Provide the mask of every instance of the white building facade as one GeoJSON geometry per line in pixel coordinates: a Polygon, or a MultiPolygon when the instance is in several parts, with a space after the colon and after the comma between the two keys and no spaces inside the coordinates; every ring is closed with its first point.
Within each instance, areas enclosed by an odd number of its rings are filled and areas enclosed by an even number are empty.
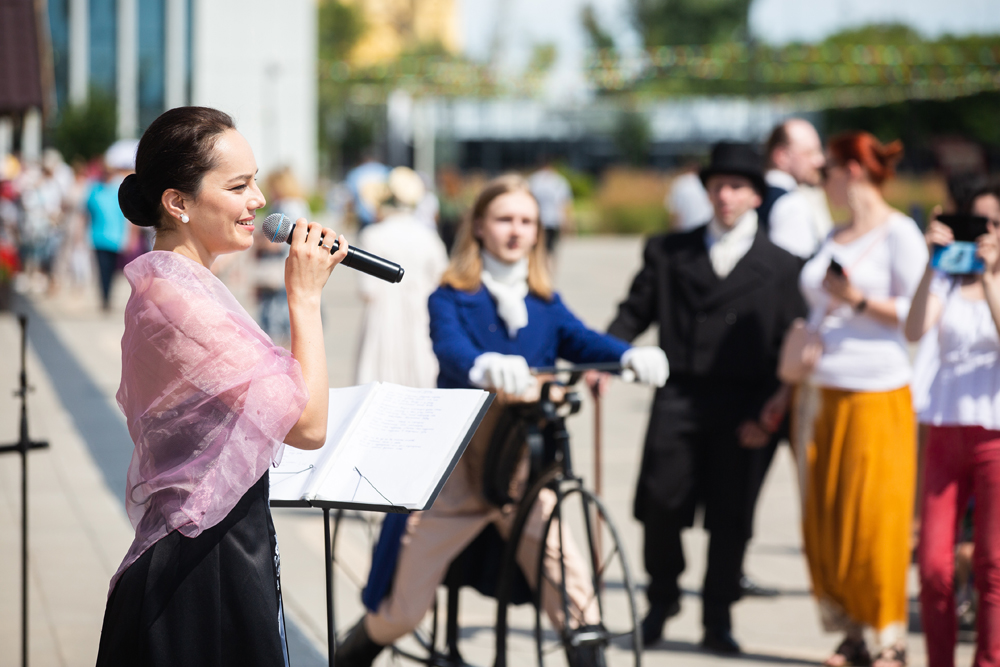
{"type": "Polygon", "coordinates": [[[288,165],[304,184],[311,185],[317,177],[317,9],[315,0],[92,0],[48,0],[47,5],[55,74],[57,107],[84,103],[92,91],[99,91],[116,99],[119,138],[136,138],[163,110],[184,105],[212,106],[231,114],[254,149],[261,175],[288,165]]]}

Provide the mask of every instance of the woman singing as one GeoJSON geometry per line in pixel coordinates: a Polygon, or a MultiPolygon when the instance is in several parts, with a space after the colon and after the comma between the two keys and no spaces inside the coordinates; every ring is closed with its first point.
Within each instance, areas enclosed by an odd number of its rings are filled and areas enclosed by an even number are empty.
{"type": "Polygon", "coordinates": [[[110,585],[97,665],[288,665],[279,583],[279,554],[268,506],[268,467],[280,460],[283,442],[305,450],[322,447],[326,432],[328,385],[320,310],[321,289],[348,249],[341,235],[339,252],[329,253],[335,232],[300,218],[295,228],[285,271],[291,326],[291,353],[274,345],[209,269],[218,256],[251,248],[255,213],[266,203],[256,183],[257,168],[253,152],[228,115],[210,108],[188,107],[169,110],[152,123],[138,144],[135,173],[124,180],[119,192],[120,207],[131,222],[156,229],[154,250],[129,263],[124,272],[133,290],[125,311],[122,380],[117,396],[135,446],[127,477],[126,508],[137,534],[110,585]]]}
{"type": "MultiPolygon", "coordinates": [[[[654,347],[632,348],[621,340],[590,330],[569,311],[551,286],[544,243],[539,243],[541,228],[538,205],[522,177],[505,176],[488,183],[478,197],[469,216],[460,227],[454,255],[438,289],[429,298],[431,336],[440,366],[437,386],[445,388],[482,387],[501,393],[495,405],[538,398],[537,384],[528,367],[552,366],[558,357],[574,362],[619,362],[632,368],[640,381],[662,387],[668,376],[666,354],[654,347]]],[[[500,412],[492,409],[430,510],[400,518],[390,515],[384,524],[364,599],[369,611],[352,630],[338,651],[337,660],[342,667],[368,667],[383,648],[413,630],[425,615],[450,564],[490,523],[506,538],[515,515],[489,503],[482,490],[482,465],[488,438],[479,437],[492,429],[500,412]]],[[[547,488],[538,496],[520,540],[516,559],[530,587],[537,586],[538,552],[546,548],[546,575],[540,602],[556,627],[593,625],[600,620],[584,560],[564,532],[563,558],[571,619],[563,618],[562,600],[550,582],[561,580],[558,529],[543,537],[545,521],[555,506],[555,493],[547,488]]],[[[594,667],[605,664],[600,648],[592,645],[568,653],[570,667],[594,667]]],[[[528,473],[526,464],[520,468],[511,486],[524,486],[528,473]]]]}

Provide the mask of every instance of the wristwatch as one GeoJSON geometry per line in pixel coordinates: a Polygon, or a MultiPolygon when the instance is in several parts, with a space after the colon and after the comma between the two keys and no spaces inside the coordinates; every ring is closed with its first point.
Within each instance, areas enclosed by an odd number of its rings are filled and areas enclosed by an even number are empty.
{"type": "Polygon", "coordinates": [[[868,302],[867,298],[863,297],[854,308],[855,312],[860,314],[864,312],[868,306],[868,302]]]}

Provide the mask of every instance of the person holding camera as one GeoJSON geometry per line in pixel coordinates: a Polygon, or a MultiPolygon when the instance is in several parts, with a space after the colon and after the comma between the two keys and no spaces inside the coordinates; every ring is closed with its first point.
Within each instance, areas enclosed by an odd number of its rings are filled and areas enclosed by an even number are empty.
{"type": "Polygon", "coordinates": [[[955,537],[972,494],[975,498],[973,575],[980,595],[975,666],[1000,664],[1000,534],[994,530],[1000,513],[1000,302],[1000,186],[982,188],[972,199],[971,216],[948,216],[949,225],[935,216],[928,225],[925,241],[934,255],[953,247],[957,236],[974,237],[975,254],[981,263],[981,272],[956,274],[937,270],[932,259],[915,294],[906,325],[906,338],[915,342],[936,325],[940,367],[930,387],[929,400],[920,416],[929,425],[922,495],[922,518],[918,551],[921,586],[921,613],[926,639],[929,664],[944,667],[954,665],[956,622],[954,586],[955,537]]]}
{"type": "Polygon", "coordinates": [[[916,472],[915,427],[909,384],[911,376],[910,360],[902,329],[928,253],[916,222],[888,205],[880,190],[903,151],[898,141],[884,146],[871,134],[855,131],[836,136],[829,142],[827,190],[832,204],[850,209],[850,221],[833,232],[803,269],[800,280],[822,348],[810,379],[821,391],[812,444],[808,445],[803,524],[805,550],[824,628],[845,633],[844,640],[825,663],[828,667],[867,664],[871,657],[862,632],[867,627],[875,631],[877,667],[906,665],[905,642],[908,616],[906,576],[910,555],[910,531],[916,472]]]}

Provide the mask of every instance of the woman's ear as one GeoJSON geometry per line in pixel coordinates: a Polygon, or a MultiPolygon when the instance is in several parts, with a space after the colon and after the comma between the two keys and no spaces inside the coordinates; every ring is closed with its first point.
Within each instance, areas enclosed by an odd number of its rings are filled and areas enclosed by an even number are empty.
{"type": "Polygon", "coordinates": [[[182,215],[186,215],[188,212],[184,195],[175,189],[166,189],[161,196],[161,204],[168,215],[176,220],[180,221],[182,215]]]}

